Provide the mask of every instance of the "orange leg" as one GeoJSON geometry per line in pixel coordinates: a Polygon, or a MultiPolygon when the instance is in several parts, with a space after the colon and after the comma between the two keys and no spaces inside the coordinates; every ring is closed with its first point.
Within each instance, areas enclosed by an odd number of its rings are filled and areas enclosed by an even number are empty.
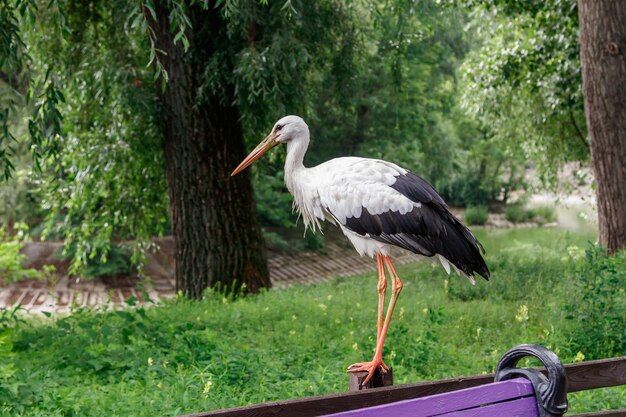
{"type": "MultiPolygon", "coordinates": [[[[378,253],[376,256],[377,263],[378,277],[377,292],[378,290],[378,306],[377,329],[376,346],[378,346],[384,323],[384,304],[387,284],[385,275],[384,256],[378,253]]],[[[348,367],[348,372],[355,372],[372,369],[376,370],[376,366],[380,366],[381,370],[385,373],[388,369],[384,362],[379,365],[373,365],[373,362],[361,362],[353,364],[348,367]]]]}
{"type": "MultiPolygon", "coordinates": [[[[384,321],[381,329],[382,313],[382,304],[384,300],[384,288],[381,295],[380,284],[381,274],[384,280],[384,270],[379,269],[379,313],[377,341],[376,348],[373,360],[369,362],[358,363],[350,366],[347,371],[351,372],[367,371],[368,375],[362,383],[364,385],[368,383],[377,368],[381,368],[384,373],[389,369],[383,362],[382,357],[382,353],[391,318],[394,310],[397,299],[403,287],[402,282],[398,276],[392,263],[390,257],[378,255],[377,260],[380,268],[383,262],[392,278],[392,294],[384,321]]],[[[386,284],[381,287],[386,288],[386,284]]]]}
{"type": "Polygon", "coordinates": [[[377,333],[376,344],[379,341],[384,321],[384,304],[386,292],[387,283],[384,269],[384,265],[383,256],[377,253],[376,257],[377,261],[378,277],[378,283],[377,287],[378,293],[378,308],[377,329],[377,333]]]}

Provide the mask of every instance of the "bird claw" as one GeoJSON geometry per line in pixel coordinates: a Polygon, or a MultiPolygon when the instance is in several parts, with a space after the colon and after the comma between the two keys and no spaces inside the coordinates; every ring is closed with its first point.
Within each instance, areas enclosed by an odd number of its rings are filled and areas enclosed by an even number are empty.
{"type": "Polygon", "coordinates": [[[348,367],[347,371],[351,373],[358,372],[368,372],[367,377],[362,381],[360,385],[363,386],[367,384],[372,378],[376,370],[376,369],[380,369],[381,373],[386,373],[389,371],[389,367],[385,365],[381,358],[381,360],[374,360],[370,362],[362,362],[353,364],[348,367]]]}

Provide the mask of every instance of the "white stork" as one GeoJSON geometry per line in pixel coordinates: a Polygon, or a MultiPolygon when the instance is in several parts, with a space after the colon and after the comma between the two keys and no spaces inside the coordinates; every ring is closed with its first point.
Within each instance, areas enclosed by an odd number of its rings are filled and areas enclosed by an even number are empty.
{"type": "Polygon", "coordinates": [[[307,227],[317,230],[321,219],[338,225],[360,254],[376,257],[378,272],[378,312],[376,349],[372,361],[354,364],[347,368],[349,372],[367,371],[366,385],[378,367],[383,373],[388,370],[382,359],[383,346],[395,305],[403,285],[395,270],[389,254],[390,248],[394,246],[428,257],[437,256],[448,273],[451,265],[474,283],[475,272],[487,279],[490,273],[481,254],[485,250],[472,233],[449,210],[445,202],[428,182],[406,169],[392,163],[381,160],[352,157],[337,158],[308,169],[302,163],[310,140],[308,126],[301,117],[291,115],[281,118],[274,126],[271,132],[241,163],[231,175],[236,175],[263,155],[268,150],[281,143],[287,146],[284,176],[286,185],[294,198],[294,204],[307,227]],[[385,266],[392,280],[392,294],[384,316],[384,305],[386,286],[385,266]]]}

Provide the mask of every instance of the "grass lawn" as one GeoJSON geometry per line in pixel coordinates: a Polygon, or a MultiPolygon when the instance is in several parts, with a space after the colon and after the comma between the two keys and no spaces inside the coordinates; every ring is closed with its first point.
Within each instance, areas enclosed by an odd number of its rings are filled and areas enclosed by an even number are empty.
{"type": "MultiPolygon", "coordinates": [[[[108,312],[77,310],[70,317],[29,319],[15,323],[7,311],[0,318],[0,415],[127,416],[173,415],[274,400],[316,395],[347,390],[348,377],[344,369],[351,363],[370,359],[374,348],[376,309],[376,277],[371,274],[350,278],[340,278],[321,285],[274,291],[233,301],[213,293],[201,302],[179,300],[153,308],[108,312]]],[[[491,281],[481,281],[472,287],[467,280],[425,263],[398,268],[405,284],[386,343],[385,362],[394,367],[395,384],[491,372],[504,351],[520,343],[540,343],[556,351],[564,362],[625,354],[626,254],[609,260],[592,249],[587,241],[596,239],[592,234],[570,233],[556,229],[519,229],[502,231],[477,231],[488,252],[487,261],[493,273],[491,281]]],[[[606,408],[626,407],[626,389],[622,387],[569,395],[571,410],[577,412],[606,408]]]]}

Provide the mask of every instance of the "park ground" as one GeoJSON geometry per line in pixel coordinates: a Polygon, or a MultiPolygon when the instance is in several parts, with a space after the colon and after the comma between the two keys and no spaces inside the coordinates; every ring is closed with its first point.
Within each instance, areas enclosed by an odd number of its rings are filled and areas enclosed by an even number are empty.
{"type": "MultiPolygon", "coordinates": [[[[342,277],[307,285],[295,284],[288,287],[234,300],[228,295],[208,292],[203,301],[190,301],[178,298],[162,301],[156,306],[117,310],[77,307],[69,314],[36,317],[6,310],[0,318],[0,415],[38,416],[43,415],[135,416],[174,415],[275,400],[346,391],[347,385],[346,365],[370,358],[374,347],[376,306],[375,275],[370,273],[358,276],[342,277]]],[[[595,248],[596,233],[584,230],[570,231],[558,228],[477,229],[477,235],[486,247],[492,278],[472,286],[467,280],[426,263],[410,263],[397,268],[405,283],[386,346],[385,361],[393,367],[396,384],[492,372],[502,353],[520,343],[539,343],[556,351],[565,363],[624,354],[626,256],[606,257],[595,248]]],[[[626,388],[620,387],[569,395],[572,412],[626,407],[626,388]]]]}

